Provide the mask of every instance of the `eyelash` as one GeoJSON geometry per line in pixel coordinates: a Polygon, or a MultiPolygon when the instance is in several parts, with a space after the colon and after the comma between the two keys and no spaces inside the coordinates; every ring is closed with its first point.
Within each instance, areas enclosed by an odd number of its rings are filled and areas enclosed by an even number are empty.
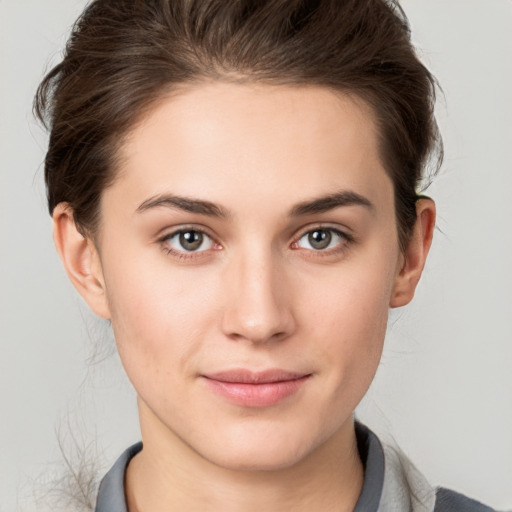
{"type": "Polygon", "coordinates": [[[339,240],[334,247],[327,247],[323,249],[304,249],[314,253],[315,257],[325,257],[337,255],[347,250],[349,245],[355,242],[354,237],[345,232],[333,227],[320,225],[313,228],[310,228],[303,232],[292,244],[292,248],[296,250],[301,249],[298,245],[303,238],[316,232],[325,232],[330,233],[330,237],[334,236],[339,238],[339,240]]]}
{"type": "MultiPolygon", "coordinates": [[[[163,251],[179,260],[192,260],[204,256],[207,251],[211,249],[216,250],[222,249],[222,246],[218,243],[203,229],[194,227],[185,227],[172,232],[158,239],[163,251]],[[210,240],[212,247],[204,250],[195,250],[189,251],[176,249],[168,245],[169,241],[176,237],[188,233],[196,233],[210,240]]],[[[316,232],[326,232],[333,236],[337,237],[341,240],[333,247],[322,249],[304,249],[313,252],[317,256],[322,257],[335,255],[346,250],[349,245],[354,242],[354,238],[350,235],[338,229],[332,227],[319,225],[313,228],[310,228],[304,231],[292,242],[291,247],[294,251],[301,249],[298,245],[303,238],[316,232]]],[[[202,241],[201,246],[203,245],[204,241],[202,241]]]]}
{"type": "MultiPolygon", "coordinates": [[[[188,233],[196,233],[210,240],[210,242],[215,249],[213,250],[218,250],[222,248],[206,231],[200,228],[192,227],[185,227],[172,232],[162,237],[158,240],[162,248],[167,254],[171,255],[179,260],[188,260],[200,258],[207,250],[196,251],[198,250],[190,251],[176,249],[168,245],[169,241],[180,235],[188,233]]],[[[203,245],[204,241],[200,244],[203,245]]]]}

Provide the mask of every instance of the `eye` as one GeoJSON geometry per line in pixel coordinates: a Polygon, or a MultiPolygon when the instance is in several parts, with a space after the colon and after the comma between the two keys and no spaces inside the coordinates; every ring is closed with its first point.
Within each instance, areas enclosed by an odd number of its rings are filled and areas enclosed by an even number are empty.
{"type": "Polygon", "coordinates": [[[177,231],[169,235],[162,239],[165,248],[172,252],[199,252],[208,250],[214,247],[215,243],[207,234],[201,231],[192,229],[182,229],[184,230],[177,231]]]}
{"type": "Polygon", "coordinates": [[[294,244],[294,248],[300,248],[318,251],[321,251],[338,247],[349,241],[349,237],[341,232],[331,228],[316,228],[318,229],[311,230],[302,235],[294,244]]]}

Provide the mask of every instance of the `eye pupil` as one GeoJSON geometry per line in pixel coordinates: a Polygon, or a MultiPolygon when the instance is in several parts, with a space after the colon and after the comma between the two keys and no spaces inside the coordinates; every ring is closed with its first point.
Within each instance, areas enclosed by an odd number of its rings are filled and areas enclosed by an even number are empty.
{"type": "Polygon", "coordinates": [[[332,239],[332,235],[330,231],[326,230],[316,230],[311,232],[308,236],[308,240],[311,246],[316,249],[324,249],[328,247],[332,239]]]}
{"type": "Polygon", "coordinates": [[[192,231],[185,231],[180,233],[179,240],[180,244],[184,249],[188,251],[192,251],[197,249],[202,246],[203,240],[203,234],[199,232],[190,230],[192,231]]]}

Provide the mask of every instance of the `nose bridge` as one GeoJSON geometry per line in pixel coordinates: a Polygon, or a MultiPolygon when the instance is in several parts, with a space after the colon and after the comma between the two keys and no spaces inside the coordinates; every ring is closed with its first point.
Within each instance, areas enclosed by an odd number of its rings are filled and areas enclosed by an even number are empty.
{"type": "Polygon", "coordinates": [[[226,335],[232,338],[249,340],[254,343],[259,343],[285,337],[292,332],[294,325],[291,303],[287,299],[285,276],[281,268],[280,259],[273,254],[271,247],[264,248],[260,247],[256,248],[247,248],[231,262],[227,278],[229,282],[223,320],[223,329],[226,335]]]}

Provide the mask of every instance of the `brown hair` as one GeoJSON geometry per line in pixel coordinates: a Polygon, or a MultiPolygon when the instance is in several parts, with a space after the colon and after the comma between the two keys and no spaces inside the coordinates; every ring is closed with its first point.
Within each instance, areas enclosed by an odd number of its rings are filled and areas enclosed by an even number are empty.
{"type": "Polygon", "coordinates": [[[39,87],[35,101],[35,113],[51,131],[45,163],[45,175],[50,214],[58,203],[67,202],[73,208],[75,221],[84,234],[94,234],[99,222],[99,201],[102,191],[115,180],[116,156],[125,135],[160,97],[179,86],[203,80],[254,81],[273,84],[318,85],[357,95],[372,107],[380,130],[380,150],[384,165],[394,184],[397,221],[400,244],[404,248],[416,218],[417,191],[430,157],[437,156],[437,169],[442,159],[442,146],[433,113],[436,81],[417,57],[411,43],[409,25],[403,12],[395,1],[389,0],[93,0],[75,24],[61,63],[50,71],[39,87]]]}

